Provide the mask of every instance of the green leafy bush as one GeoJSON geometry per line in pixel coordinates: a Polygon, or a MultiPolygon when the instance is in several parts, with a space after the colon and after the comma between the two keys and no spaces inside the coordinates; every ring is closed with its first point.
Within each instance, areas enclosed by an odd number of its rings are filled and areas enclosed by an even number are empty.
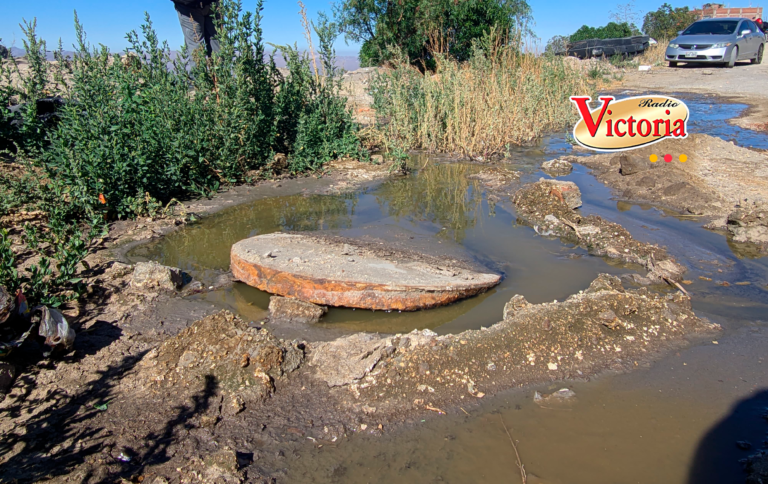
{"type": "MultiPolygon", "coordinates": [[[[340,96],[337,70],[329,69],[325,78],[312,75],[308,58],[295,49],[281,48],[288,61],[290,73],[284,77],[265,53],[261,27],[261,1],[254,13],[242,11],[240,1],[222,1],[217,12],[221,51],[206,60],[201,51],[190,53],[195,62],[172,58],[168,45],[158,39],[148,15],[140,33],[128,33],[129,47],[127,56],[114,55],[106,47],[95,48],[88,45],[82,25],[75,19],[77,39],[74,56],[65,65],[70,70],[60,77],[70,79],[64,92],[68,102],[61,112],[56,128],[41,139],[25,136],[23,147],[48,179],[48,185],[64,193],[73,215],[84,217],[105,207],[110,217],[129,218],[179,197],[210,194],[222,186],[242,181],[252,169],[268,175],[275,153],[287,155],[292,172],[315,170],[325,161],[345,156],[365,157],[344,98],[340,96]]],[[[4,96],[26,92],[26,99],[32,99],[46,90],[53,76],[32,68],[15,92],[4,83],[4,96]]],[[[338,31],[324,16],[316,27],[324,56],[333,64],[332,42],[338,31]]],[[[27,52],[44,51],[32,28],[27,29],[27,52]]],[[[33,102],[29,104],[24,126],[35,127],[33,102]]]]}

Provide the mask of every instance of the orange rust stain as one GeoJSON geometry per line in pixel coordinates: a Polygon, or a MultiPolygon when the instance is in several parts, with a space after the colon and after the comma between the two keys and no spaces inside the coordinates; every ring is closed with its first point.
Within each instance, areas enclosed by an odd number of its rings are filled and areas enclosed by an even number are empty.
{"type": "Polygon", "coordinates": [[[339,281],[322,278],[317,278],[281,271],[246,261],[235,254],[231,254],[231,266],[234,277],[240,281],[269,293],[295,298],[321,305],[370,309],[411,311],[431,308],[451,303],[484,292],[499,283],[500,277],[492,282],[476,286],[460,288],[447,288],[438,290],[404,286],[392,286],[384,284],[359,282],[339,281]]]}

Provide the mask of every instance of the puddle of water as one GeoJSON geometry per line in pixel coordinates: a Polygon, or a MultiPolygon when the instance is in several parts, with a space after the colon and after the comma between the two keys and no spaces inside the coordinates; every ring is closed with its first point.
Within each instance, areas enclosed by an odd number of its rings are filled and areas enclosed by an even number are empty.
{"type": "MultiPolygon", "coordinates": [[[[420,167],[415,175],[386,181],[374,189],[346,195],[300,195],[262,200],[227,210],[152,244],[135,249],[130,255],[133,259],[146,258],[186,270],[202,281],[229,267],[229,250],[233,243],[248,237],[282,230],[303,231],[321,230],[348,237],[373,236],[396,243],[404,240],[432,254],[452,254],[475,261],[505,274],[503,282],[488,293],[437,309],[412,313],[393,313],[333,308],[317,327],[349,331],[407,332],[413,329],[439,328],[439,332],[452,332],[492,325],[499,320],[506,302],[515,294],[523,294],[532,303],[562,299],[587,287],[599,272],[618,274],[628,271],[628,267],[610,265],[602,259],[589,257],[584,250],[564,245],[559,240],[540,238],[530,228],[518,225],[509,201],[497,204],[490,200],[480,184],[469,176],[480,170],[482,166],[463,163],[439,164],[424,157],[414,160],[420,167]]],[[[239,283],[222,294],[205,295],[206,301],[234,309],[244,317],[258,321],[266,315],[268,295],[239,283]]],[[[535,166],[531,160],[520,156],[529,167],[535,166]]]]}
{"type": "Polygon", "coordinates": [[[622,384],[609,379],[595,383],[571,385],[579,399],[571,405],[543,408],[531,401],[532,390],[499,397],[499,401],[476,408],[468,407],[470,416],[437,417],[424,422],[416,420],[409,430],[379,437],[356,435],[336,448],[302,448],[302,458],[288,466],[288,482],[343,483],[429,482],[456,483],[521,482],[514,451],[504,427],[511,432],[528,475],[528,483],[572,484],[659,483],[717,484],[745,482],[738,460],[748,454],[736,448],[735,441],[743,439],[758,442],[768,428],[760,425],[760,412],[768,402],[768,392],[759,393],[732,412],[730,404],[668,395],[666,390],[621,389],[622,384]]]}
{"type": "MultiPolygon", "coordinates": [[[[298,195],[269,198],[228,209],[149,245],[139,247],[129,254],[134,260],[151,259],[183,269],[205,283],[229,268],[229,250],[232,244],[247,237],[279,231],[324,231],[348,237],[374,237],[395,242],[408,241],[408,245],[436,255],[445,254],[471,259],[506,275],[501,285],[486,294],[434,310],[411,313],[391,313],[333,308],[316,329],[394,333],[427,328],[443,333],[475,329],[497,323],[506,302],[515,294],[522,294],[532,303],[563,299],[583,288],[600,272],[619,274],[634,268],[609,265],[609,261],[588,256],[585,251],[537,236],[529,227],[517,227],[513,208],[507,199],[495,204],[477,181],[469,177],[483,166],[465,163],[442,163],[426,156],[415,156],[412,162],[417,172],[411,176],[387,181],[369,190],[339,195],[298,195]]],[[[709,312],[731,315],[734,309],[742,316],[768,311],[767,305],[768,259],[747,258],[723,236],[703,229],[697,220],[675,218],[651,207],[612,202],[610,191],[579,166],[566,179],[574,181],[582,188],[584,203],[582,213],[595,213],[626,227],[637,239],[672,247],[672,254],[689,267],[695,303],[709,312]],[[729,287],[717,286],[718,282],[729,282],[729,287]],[[749,286],[738,286],[735,282],[750,282],[749,286]]],[[[768,136],[739,128],[724,122],[747,106],[713,103],[703,96],[682,96],[691,110],[691,131],[703,130],[722,137],[733,136],[768,148],[768,136]]],[[[571,150],[563,135],[551,135],[538,146],[514,148],[502,166],[523,172],[523,183],[545,176],[537,170],[542,161],[571,150]]],[[[269,295],[238,283],[232,289],[202,296],[208,302],[235,311],[251,321],[265,318],[269,295]]]]}

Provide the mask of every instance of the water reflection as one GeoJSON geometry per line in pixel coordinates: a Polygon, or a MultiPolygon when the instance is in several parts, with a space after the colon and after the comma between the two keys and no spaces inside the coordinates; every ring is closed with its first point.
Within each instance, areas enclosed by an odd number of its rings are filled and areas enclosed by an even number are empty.
{"type": "Polygon", "coordinates": [[[481,167],[469,164],[434,164],[427,160],[418,170],[418,175],[412,177],[406,182],[402,180],[392,180],[385,183],[375,192],[376,200],[383,212],[397,220],[406,219],[413,225],[418,225],[426,222],[440,227],[438,236],[460,242],[464,239],[468,230],[474,228],[480,217],[480,206],[483,199],[483,193],[477,181],[467,177],[480,171],[481,167]]]}

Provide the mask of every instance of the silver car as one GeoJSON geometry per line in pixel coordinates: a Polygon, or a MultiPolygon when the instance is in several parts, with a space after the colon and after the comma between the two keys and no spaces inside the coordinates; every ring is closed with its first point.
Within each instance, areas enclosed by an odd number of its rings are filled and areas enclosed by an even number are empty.
{"type": "Polygon", "coordinates": [[[732,68],[737,60],[749,60],[753,63],[761,64],[764,50],[765,36],[752,20],[743,18],[712,18],[697,21],[692,24],[677,37],[670,42],[666,52],[666,59],[671,67],[676,67],[679,62],[694,63],[721,63],[732,68]]]}

